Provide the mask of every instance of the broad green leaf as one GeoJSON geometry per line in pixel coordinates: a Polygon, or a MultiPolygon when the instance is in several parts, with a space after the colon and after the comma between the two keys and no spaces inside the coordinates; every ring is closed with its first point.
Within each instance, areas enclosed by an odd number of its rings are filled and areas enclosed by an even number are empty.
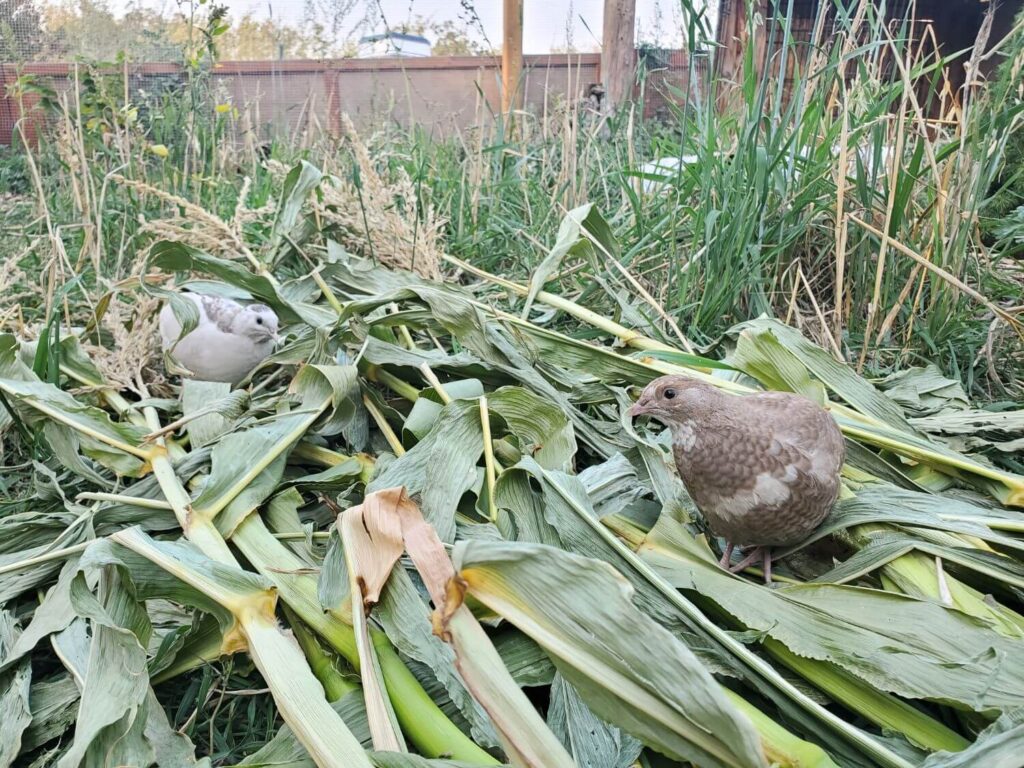
{"type": "MultiPolygon", "coordinates": [[[[434,425],[443,410],[443,406],[438,395],[432,390],[428,390],[418,397],[403,425],[403,435],[406,445],[423,438],[434,425]],[[410,435],[414,440],[409,440],[410,435]]],[[[485,393],[483,385],[478,379],[467,379],[443,383],[443,388],[450,399],[473,399],[478,398],[485,393]]]]}
{"type": "Polygon", "coordinates": [[[512,676],[516,683],[522,687],[548,686],[552,684],[556,672],[548,656],[536,642],[510,625],[505,625],[490,635],[503,664],[512,676]]]}
{"type": "Polygon", "coordinates": [[[533,302],[548,280],[556,271],[565,257],[569,255],[580,256],[600,263],[609,257],[618,258],[618,246],[610,227],[593,204],[589,203],[568,211],[560,225],[554,246],[531,274],[527,294],[521,316],[524,319],[528,318],[533,302]]]}
{"type": "Polygon", "coordinates": [[[517,438],[521,452],[532,457],[544,468],[571,471],[577,447],[572,423],[556,403],[545,400],[531,391],[518,387],[504,387],[488,394],[488,405],[491,411],[501,416],[506,422],[511,433],[517,438]]]}
{"type": "Polygon", "coordinates": [[[828,401],[826,387],[819,381],[812,378],[805,365],[782,344],[778,340],[772,330],[757,331],[744,328],[738,334],[734,351],[727,358],[730,364],[755,379],[767,389],[795,392],[824,407],[828,401]]]}
{"type": "Polygon", "coordinates": [[[605,531],[592,507],[587,491],[579,477],[542,469],[532,458],[524,457],[516,467],[506,470],[499,479],[496,490],[500,510],[507,513],[513,527],[507,537],[562,548],[580,555],[606,561],[629,580],[636,591],[635,601],[642,610],[685,641],[687,646],[716,672],[736,674],[735,662],[714,642],[705,637],[691,619],[670,602],[636,570],[608,540],[594,532],[605,531]],[[531,481],[540,485],[539,495],[532,490],[531,481]]]}
{"type": "Polygon", "coordinates": [[[0,658],[0,672],[7,670],[32,651],[41,640],[65,629],[75,618],[75,613],[71,603],[71,585],[78,573],[79,559],[73,556],[64,566],[57,581],[49,590],[35,611],[31,620],[9,649],[4,657],[0,658]]]}
{"type": "Polygon", "coordinates": [[[60,673],[49,678],[33,683],[29,693],[32,721],[23,733],[22,742],[22,749],[26,752],[33,750],[65,733],[74,723],[77,716],[77,707],[80,696],[79,688],[70,674],[60,673]]]}
{"type": "Polygon", "coordinates": [[[878,386],[888,398],[896,402],[911,416],[922,416],[951,408],[958,410],[968,408],[970,404],[969,398],[959,381],[945,377],[935,364],[931,363],[925,366],[903,369],[878,382],[878,386]]]}
{"type": "MultiPolygon", "coordinates": [[[[891,529],[887,532],[865,536],[858,538],[858,551],[836,567],[814,579],[815,583],[830,584],[842,584],[869,573],[907,553],[916,550],[942,560],[946,564],[953,563],[985,575],[1005,585],[1024,590],[1024,566],[1017,560],[963,546],[955,547],[929,541],[921,537],[927,534],[919,530],[917,537],[891,529]],[[865,545],[860,543],[864,538],[869,542],[865,545]]],[[[1018,622],[1005,627],[1005,634],[1024,638],[1024,624],[1018,622]]]]}
{"type": "Polygon", "coordinates": [[[711,599],[748,628],[766,633],[802,657],[830,661],[880,689],[900,696],[942,702],[982,711],[1011,709],[1024,694],[1024,664],[1014,650],[1018,643],[1000,635],[987,623],[938,604],[884,591],[822,584],[791,585],[770,590],[727,573],[703,557],[693,554],[694,547],[678,524],[663,516],[644,542],[639,554],[677,588],[695,591],[711,599]]]}
{"type": "Polygon", "coordinates": [[[140,448],[146,430],[134,425],[114,422],[106,412],[94,407],[83,404],[67,393],[50,384],[33,381],[20,381],[9,379],[0,379],[0,389],[9,399],[21,406],[24,414],[33,421],[48,418],[75,430],[81,436],[93,439],[107,446],[140,458],[146,459],[146,449],[140,448]]]}
{"type": "Polygon", "coordinates": [[[458,542],[453,556],[461,578],[468,584],[468,593],[531,637],[547,651],[561,674],[571,683],[594,713],[670,757],[709,766],[766,766],[757,733],[745,717],[737,712],[699,660],[668,631],[632,605],[633,591],[626,580],[607,564],[548,547],[524,542],[458,542]]]}
{"type": "Polygon", "coordinates": [[[890,427],[912,433],[913,429],[906,420],[901,408],[844,363],[838,361],[826,351],[810,342],[797,331],[775,320],[762,318],[737,325],[730,331],[748,339],[750,346],[742,360],[730,359],[731,363],[758,379],[769,388],[804,392],[797,388],[800,376],[793,364],[797,364],[812,374],[819,382],[861,413],[881,421],[890,427]],[[757,366],[760,375],[747,368],[755,364],[758,355],[763,355],[769,367],[757,366]],[[761,376],[771,376],[777,386],[761,379],[761,376]],[[770,370],[771,366],[776,366],[775,373],[770,370]]]}
{"type": "Polygon", "coordinates": [[[201,493],[193,502],[193,513],[208,519],[215,519],[220,512],[239,499],[234,509],[217,524],[224,531],[231,532],[252,509],[271,495],[280,479],[288,453],[294,445],[332,404],[340,404],[337,410],[344,410],[345,393],[335,388],[344,377],[336,374],[342,369],[330,366],[306,366],[293,381],[291,390],[301,398],[301,406],[246,430],[232,432],[219,440],[213,449],[211,474],[201,493]]]}
{"type": "Polygon", "coordinates": [[[184,272],[195,271],[210,274],[234,286],[241,288],[271,307],[286,324],[301,321],[315,328],[330,326],[338,319],[332,310],[305,303],[288,301],[281,296],[273,282],[264,275],[255,275],[240,264],[216,257],[180,242],[163,240],[154,243],[149,252],[149,262],[165,271],[184,272]]]}
{"type": "Polygon", "coordinates": [[[189,437],[190,446],[194,449],[210,444],[231,428],[232,424],[243,414],[249,400],[248,393],[243,390],[236,390],[232,392],[230,384],[223,382],[210,382],[186,378],[182,382],[181,396],[182,416],[189,419],[184,429],[189,437]]]}
{"type": "MultiPolygon", "coordinates": [[[[499,486],[508,478],[534,479],[540,486],[543,503],[535,496],[532,511],[510,506],[508,511],[519,532],[520,540],[525,529],[519,522],[529,514],[534,516],[534,527],[539,507],[544,517],[539,524],[545,536],[569,551],[608,562],[631,583],[636,591],[634,600],[637,606],[680,639],[714,672],[740,676],[771,700],[807,733],[811,733],[846,764],[860,766],[883,765],[908,768],[907,762],[863,731],[827,710],[778,673],[727,632],[716,625],[693,603],[678,591],[600,522],[592,508],[585,488],[578,478],[543,469],[525,457],[517,467],[503,473],[499,486]]],[[[713,565],[714,561],[705,545],[698,555],[713,565]]],[[[516,498],[523,499],[530,484],[516,481],[523,490],[516,498]]],[[[662,519],[672,517],[663,513],[662,519]]]]}
{"type": "Polygon", "coordinates": [[[194,607],[215,617],[225,638],[225,645],[238,642],[237,634],[239,627],[235,612],[256,599],[272,605],[274,597],[269,583],[260,576],[209,559],[186,541],[155,541],[134,527],[117,533],[109,538],[94,542],[83,557],[81,567],[87,571],[105,566],[116,566],[131,577],[131,584],[137,598],[142,601],[159,598],[194,607]]]}
{"type": "Polygon", "coordinates": [[[323,175],[319,169],[302,159],[287,175],[282,187],[275,220],[267,245],[270,263],[274,261],[287,246],[283,245],[286,236],[291,235],[303,207],[311,191],[319,185],[323,175]]]}
{"type": "Polygon", "coordinates": [[[840,500],[823,522],[800,547],[847,528],[868,523],[884,523],[940,530],[970,535],[999,546],[1024,554],[1024,543],[1018,538],[999,533],[984,523],[986,519],[992,520],[997,513],[978,506],[960,498],[922,493],[880,483],[864,486],[851,498],[840,500]]]}
{"type": "Polygon", "coordinates": [[[58,764],[59,768],[71,768],[75,766],[147,765],[157,757],[154,748],[144,737],[149,681],[146,666],[146,647],[151,629],[148,617],[133,595],[120,572],[113,568],[100,575],[98,597],[88,589],[84,576],[79,575],[71,585],[71,600],[77,614],[89,620],[92,637],[73,742],[58,764]]]}
{"type": "MultiPolygon", "coordinates": [[[[30,695],[32,679],[31,665],[27,659],[23,659],[7,668],[0,676],[0,721],[3,725],[0,729],[0,766],[11,766],[22,748],[23,735],[33,718],[33,714],[30,704],[30,695]]],[[[15,644],[18,634],[13,615],[6,610],[0,609],[0,660],[4,659],[15,644]]]]}
{"type": "MultiPolygon", "coordinates": [[[[78,434],[71,428],[57,421],[44,421],[43,426],[43,435],[55,457],[61,464],[75,474],[101,488],[109,488],[113,486],[111,480],[101,475],[92,461],[88,461],[83,454],[82,442],[78,434]]],[[[125,455],[125,458],[134,461],[137,470],[139,462],[125,455]]],[[[92,446],[95,452],[96,443],[92,442],[92,446]]]]}
{"type": "Polygon", "coordinates": [[[452,542],[455,536],[455,510],[461,496],[472,487],[476,479],[476,467],[483,451],[483,440],[478,404],[474,401],[457,400],[445,406],[434,427],[417,445],[386,467],[367,487],[370,492],[403,485],[410,494],[420,494],[424,518],[436,528],[443,541],[452,542]]]}

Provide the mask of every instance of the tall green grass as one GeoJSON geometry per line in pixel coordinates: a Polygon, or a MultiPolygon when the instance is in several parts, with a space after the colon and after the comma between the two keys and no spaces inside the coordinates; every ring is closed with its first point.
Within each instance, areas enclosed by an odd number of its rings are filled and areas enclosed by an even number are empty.
{"type": "MultiPolygon", "coordinates": [[[[447,218],[446,241],[450,253],[487,270],[519,278],[530,276],[554,242],[556,228],[567,210],[590,201],[610,220],[621,248],[616,266],[604,255],[564,261],[548,287],[660,338],[671,333],[666,315],[696,344],[711,344],[734,322],[764,314],[779,316],[870,373],[933,359],[984,394],[995,394],[991,371],[1004,372],[1007,383],[1021,363],[1018,346],[994,310],[1019,304],[1019,277],[1001,255],[1013,243],[990,244],[977,226],[986,200],[1006,174],[1005,150],[1021,132],[1022,102],[1015,88],[980,88],[952,99],[944,76],[953,66],[978,70],[969,50],[939,60],[910,38],[908,22],[881,18],[866,0],[835,19],[827,2],[810,43],[794,38],[788,18],[749,18],[749,37],[737,82],[691,83],[686,92],[669,94],[677,104],[668,120],[645,120],[642,102],[606,116],[575,102],[509,122],[481,107],[479,125],[446,138],[381,119],[362,128],[383,176],[400,168],[414,180],[422,208],[430,204],[447,218]],[[653,178],[639,171],[646,161],[687,156],[697,160],[653,178]]],[[[220,112],[199,69],[184,94],[167,91],[145,104],[124,103],[123,71],[105,75],[85,65],[71,91],[48,102],[53,130],[34,156],[35,218],[0,247],[33,268],[82,272],[85,283],[117,281],[130,271],[134,254],[146,245],[140,222],[173,213],[174,203],[118,185],[111,174],[152,185],[231,220],[244,185],[246,207],[259,208],[274,198],[276,181],[264,165],[267,157],[290,161],[302,156],[338,175],[352,176],[353,160],[344,143],[325,135],[308,148],[279,141],[260,146],[242,129],[253,119],[245,110],[220,112]],[[51,259],[57,239],[68,258],[51,259]]],[[[1017,34],[1002,53],[1011,60],[1022,55],[1017,34]]]]}

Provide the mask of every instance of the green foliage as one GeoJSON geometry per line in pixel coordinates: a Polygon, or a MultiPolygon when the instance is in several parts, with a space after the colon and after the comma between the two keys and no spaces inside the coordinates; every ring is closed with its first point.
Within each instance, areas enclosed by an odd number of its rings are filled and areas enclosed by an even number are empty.
{"type": "Polygon", "coordinates": [[[997,69],[994,81],[991,86],[993,93],[1017,105],[1018,122],[1016,128],[1007,140],[1004,163],[993,183],[989,197],[982,211],[981,224],[984,232],[991,238],[1007,241],[1010,245],[1010,253],[1019,255],[1024,253],[1024,226],[1020,223],[1024,215],[1021,211],[1024,207],[1024,91],[1021,84],[1024,73],[1024,9],[1015,18],[1016,31],[1006,43],[1002,52],[1002,60],[997,69]]]}

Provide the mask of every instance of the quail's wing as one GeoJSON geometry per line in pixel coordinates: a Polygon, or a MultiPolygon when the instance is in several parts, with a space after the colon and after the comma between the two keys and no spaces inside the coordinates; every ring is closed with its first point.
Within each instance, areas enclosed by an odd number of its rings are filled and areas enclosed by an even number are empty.
{"type": "Polygon", "coordinates": [[[771,392],[757,395],[749,399],[755,402],[758,419],[787,450],[797,452],[809,458],[811,471],[830,478],[840,470],[845,459],[845,442],[836,422],[828,412],[806,398],[787,393],[771,392]]]}

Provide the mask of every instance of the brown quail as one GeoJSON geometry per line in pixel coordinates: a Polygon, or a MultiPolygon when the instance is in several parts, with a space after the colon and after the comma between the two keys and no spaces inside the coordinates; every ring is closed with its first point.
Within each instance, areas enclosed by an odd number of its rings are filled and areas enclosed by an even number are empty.
{"type": "Polygon", "coordinates": [[[727,544],[720,564],[728,569],[734,547],[752,546],[756,548],[730,571],[741,570],[761,556],[766,582],[771,580],[771,547],[792,545],[806,538],[825,518],[837,498],[845,452],[843,437],[830,413],[802,396],[774,391],[736,397],[695,379],[682,376],[663,376],[651,382],[628,412],[631,417],[647,415],[666,424],[671,430],[674,458],[685,487],[715,534],[723,537],[727,544]]]}

